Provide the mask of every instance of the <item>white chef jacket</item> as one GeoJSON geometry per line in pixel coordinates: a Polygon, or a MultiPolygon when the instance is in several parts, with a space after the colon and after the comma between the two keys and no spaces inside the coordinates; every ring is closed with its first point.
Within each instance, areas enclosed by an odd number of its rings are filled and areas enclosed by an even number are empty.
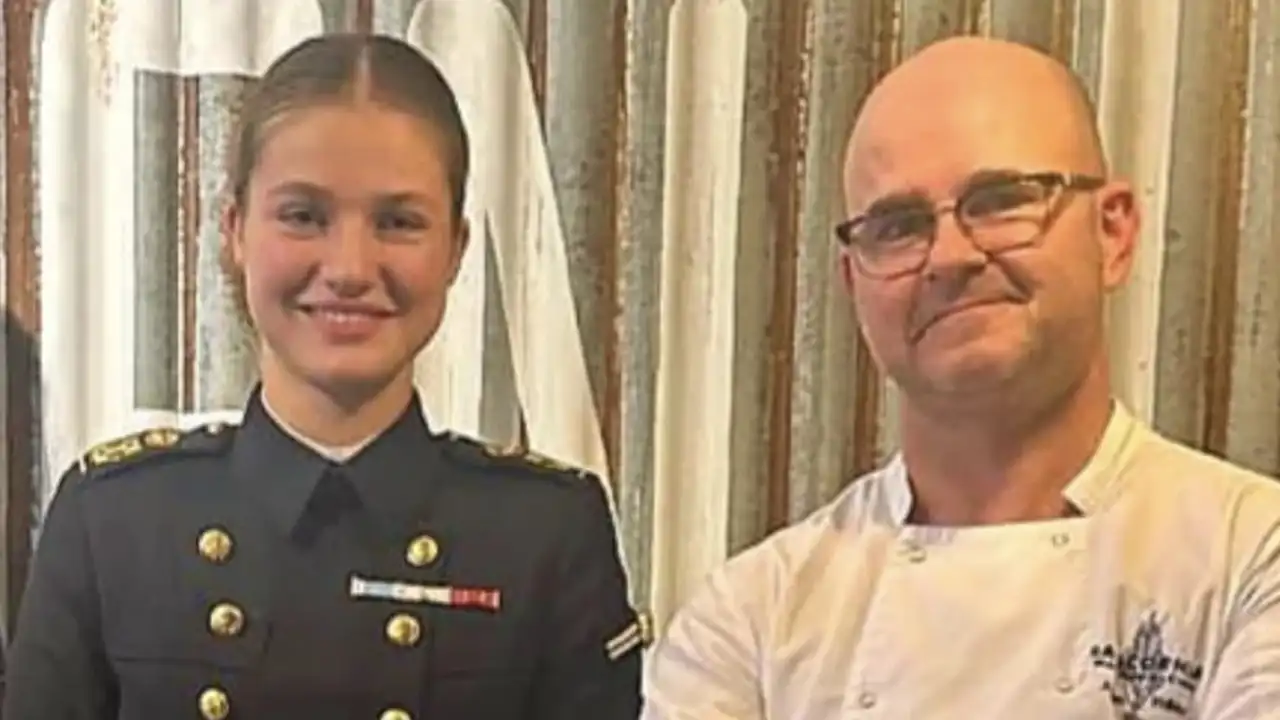
{"type": "Polygon", "coordinates": [[[1056,520],[960,528],[905,525],[913,501],[901,457],[858,480],[828,506],[728,561],[679,611],[655,648],[646,671],[644,720],[1097,720],[1101,718],[1231,720],[1280,719],[1280,483],[1163,439],[1118,405],[1095,455],[1064,493],[1082,516],[1056,520]]]}

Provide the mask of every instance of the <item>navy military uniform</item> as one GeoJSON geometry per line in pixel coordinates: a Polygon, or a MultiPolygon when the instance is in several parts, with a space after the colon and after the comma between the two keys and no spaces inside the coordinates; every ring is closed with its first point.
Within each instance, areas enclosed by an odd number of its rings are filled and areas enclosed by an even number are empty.
{"type": "Polygon", "coordinates": [[[648,622],[629,602],[606,497],[597,477],[492,451],[474,441],[430,432],[416,402],[395,425],[347,463],[334,464],[295,441],[270,420],[255,391],[240,427],[149,431],[97,448],[66,475],[47,515],[11,649],[5,720],[143,720],[277,718],[400,720],[459,718],[490,720],[634,720],[640,709],[641,648],[649,641],[648,622]]]}

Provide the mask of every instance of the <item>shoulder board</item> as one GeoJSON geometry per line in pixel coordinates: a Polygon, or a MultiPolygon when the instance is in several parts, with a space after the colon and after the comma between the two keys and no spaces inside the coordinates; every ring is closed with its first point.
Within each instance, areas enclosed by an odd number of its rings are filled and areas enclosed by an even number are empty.
{"type": "Polygon", "coordinates": [[[594,478],[594,474],[583,468],[571,465],[519,446],[507,446],[450,432],[445,437],[455,445],[466,450],[462,455],[483,463],[512,467],[520,467],[546,471],[554,474],[576,476],[582,478],[594,478]]]}
{"type": "Polygon", "coordinates": [[[225,425],[210,424],[187,432],[171,427],[157,427],[129,434],[95,445],[81,456],[78,463],[80,471],[86,475],[116,468],[127,467],[152,458],[171,456],[175,453],[186,455],[200,455],[217,453],[226,446],[231,436],[225,425]]]}

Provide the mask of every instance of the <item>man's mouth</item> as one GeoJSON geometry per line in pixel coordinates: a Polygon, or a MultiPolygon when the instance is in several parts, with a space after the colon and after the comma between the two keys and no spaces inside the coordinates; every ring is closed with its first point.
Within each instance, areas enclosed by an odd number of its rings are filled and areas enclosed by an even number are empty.
{"type": "Polygon", "coordinates": [[[1008,298],[988,298],[988,299],[965,301],[947,307],[940,311],[933,314],[923,323],[919,325],[913,335],[913,340],[920,340],[932,327],[948,318],[976,308],[989,306],[1011,302],[1008,298]]]}

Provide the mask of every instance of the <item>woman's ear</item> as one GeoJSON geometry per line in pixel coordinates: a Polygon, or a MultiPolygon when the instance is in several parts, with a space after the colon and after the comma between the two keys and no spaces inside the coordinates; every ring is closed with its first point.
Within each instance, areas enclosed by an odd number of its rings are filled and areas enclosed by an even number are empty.
{"type": "Polygon", "coordinates": [[[223,270],[237,269],[243,266],[243,253],[242,212],[238,203],[233,200],[228,200],[224,205],[220,220],[221,253],[225,264],[232,266],[223,270]]]}
{"type": "Polygon", "coordinates": [[[452,286],[456,279],[460,271],[461,264],[469,245],[471,233],[471,227],[469,221],[465,218],[461,218],[458,225],[458,229],[455,238],[455,250],[452,260],[452,265],[450,270],[449,285],[452,286]]]}

